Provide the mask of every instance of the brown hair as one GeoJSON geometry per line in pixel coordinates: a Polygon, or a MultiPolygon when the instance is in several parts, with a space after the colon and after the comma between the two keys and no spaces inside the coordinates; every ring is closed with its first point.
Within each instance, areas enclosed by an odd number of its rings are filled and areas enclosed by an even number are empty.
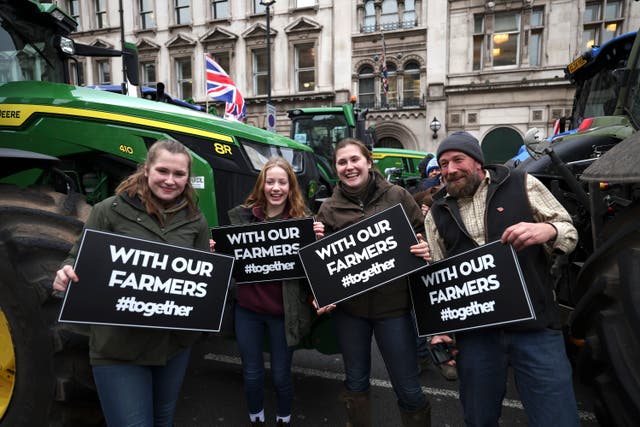
{"type": "Polygon", "coordinates": [[[287,196],[287,201],[289,209],[288,216],[292,218],[305,217],[306,206],[299,187],[296,175],[292,167],[288,161],[281,157],[271,157],[263,167],[258,176],[251,193],[244,203],[244,207],[252,208],[258,205],[266,210],[266,198],[264,194],[264,186],[266,179],[266,172],[275,167],[281,167],[286,173],[289,184],[289,192],[287,196]]]}
{"type": "Polygon", "coordinates": [[[355,138],[345,138],[338,142],[335,147],[332,157],[332,164],[335,170],[337,158],[337,151],[349,145],[354,145],[358,147],[362,155],[367,159],[368,163],[373,164],[373,160],[371,151],[359,140],[355,138]]]}
{"type": "Polygon", "coordinates": [[[157,218],[160,224],[164,225],[164,219],[161,213],[164,210],[161,204],[153,195],[149,187],[147,179],[145,175],[145,169],[151,166],[157,160],[160,150],[165,150],[172,154],[183,154],[187,156],[188,160],[188,178],[182,196],[186,202],[189,213],[189,217],[197,217],[199,213],[195,196],[195,192],[191,184],[191,170],[192,158],[189,152],[183,144],[174,140],[165,139],[156,141],[149,149],[144,163],[138,166],[137,171],[121,182],[114,192],[117,194],[126,193],[130,198],[138,196],[148,214],[157,218]]]}

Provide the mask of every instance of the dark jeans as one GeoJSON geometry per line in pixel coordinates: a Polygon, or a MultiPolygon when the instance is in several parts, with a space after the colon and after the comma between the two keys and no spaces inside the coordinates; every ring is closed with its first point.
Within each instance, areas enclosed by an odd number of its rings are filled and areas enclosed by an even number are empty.
{"type": "Polygon", "coordinates": [[[414,411],[423,408],[427,400],[420,386],[417,361],[415,331],[410,313],[399,317],[379,319],[369,319],[352,316],[337,307],[332,313],[334,323],[343,357],[346,375],[345,386],[349,391],[362,392],[369,390],[370,381],[372,336],[374,335],[382,356],[400,407],[407,411],[414,411]]]}
{"type": "Polygon", "coordinates": [[[515,382],[528,418],[528,426],[578,426],[579,422],[576,402],[573,389],[571,367],[567,359],[561,331],[547,329],[533,332],[507,332],[491,329],[456,334],[457,346],[459,350],[457,361],[460,389],[460,397],[464,411],[466,426],[497,426],[506,387],[508,365],[514,369],[515,382]]]}
{"type": "Polygon", "coordinates": [[[412,318],[412,327],[413,325],[415,335],[417,356],[419,360],[426,359],[430,360],[431,358],[429,347],[429,343],[426,336],[421,336],[423,337],[418,336],[418,332],[416,322],[415,313],[412,308],[411,312],[412,318]]]}
{"type": "Polygon", "coordinates": [[[271,349],[271,371],[277,398],[277,415],[284,417],[291,414],[293,395],[293,384],[291,370],[291,364],[294,347],[289,347],[286,342],[284,323],[284,316],[279,316],[257,313],[243,308],[236,304],[235,317],[235,329],[237,342],[241,353],[245,395],[247,400],[249,412],[253,414],[263,411],[264,391],[264,380],[265,372],[263,354],[263,345],[265,336],[268,336],[271,349]]]}
{"type": "Polygon", "coordinates": [[[173,425],[173,418],[178,397],[189,360],[190,348],[182,351],[172,358],[163,366],[151,366],[120,364],[100,366],[93,366],[93,374],[103,412],[109,427],[169,427],[173,425]]]}

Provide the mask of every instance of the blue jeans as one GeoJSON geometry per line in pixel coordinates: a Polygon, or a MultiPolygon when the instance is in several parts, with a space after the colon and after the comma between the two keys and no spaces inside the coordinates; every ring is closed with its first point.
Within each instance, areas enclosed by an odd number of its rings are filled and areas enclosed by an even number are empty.
{"type": "Polygon", "coordinates": [[[429,349],[430,344],[425,336],[419,337],[416,322],[415,313],[413,309],[411,310],[412,322],[412,327],[413,325],[415,335],[417,356],[419,360],[426,359],[430,359],[431,357],[429,349]]]}
{"type": "Polygon", "coordinates": [[[263,410],[264,392],[264,380],[265,372],[263,354],[263,346],[265,335],[269,338],[271,350],[271,371],[277,398],[277,415],[284,417],[291,414],[293,395],[293,385],[291,369],[292,357],[294,348],[287,345],[284,326],[284,316],[280,316],[257,313],[243,308],[236,304],[235,315],[235,327],[236,339],[241,353],[245,395],[250,413],[254,414],[263,410]]]}
{"type": "Polygon", "coordinates": [[[346,376],[345,385],[347,390],[355,392],[363,392],[368,390],[370,385],[371,353],[372,337],[375,333],[375,338],[382,356],[400,407],[407,411],[414,411],[422,408],[426,403],[426,398],[420,386],[416,350],[415,329],[411,323],[412,319],[409,313],[399,317],[376,319],[369,319],[352,316],[338,307],[332,312],[332,316],[342,353],[346,376]]]}
{"type": "Polygon", "coordinates": [[[507,332],[495,329],[488,329],[456,334],[458,351],[457,360],[461,400],[466,426],[497,426],[501,413],[502,401],[505,395],[508,365],[513,367],[516,385],[527,416],[529,426],[579,426],[579,421],[573,388],[571,367],[567,358],[561,331],[549,329],[531,332],[507,332]]]}
{"type": "Polygon", "coordinates": [[[190,348],[182,351],[172,358],[163,366],[153,366],[122,364],[99,366],[93,366],[93,374],[102,408],[108,427],[169,427],[173,425],[173,418],[178,397],[189,360],[190,348]]]}

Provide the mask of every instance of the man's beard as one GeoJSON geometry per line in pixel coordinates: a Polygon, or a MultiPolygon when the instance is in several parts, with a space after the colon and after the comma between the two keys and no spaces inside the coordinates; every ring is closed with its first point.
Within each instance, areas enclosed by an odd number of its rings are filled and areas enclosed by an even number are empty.
{"type": "Polygon", "coordinates": [[[474,173],[466,175],[466,179],[464,184],[458,185],[457,183],[453,185],[447,183],[447,191],[452,197],[457,198],[463,198],[472,196],[476,191],[480,184],[482,179],[478,173],[474,171],[474,173]]]}

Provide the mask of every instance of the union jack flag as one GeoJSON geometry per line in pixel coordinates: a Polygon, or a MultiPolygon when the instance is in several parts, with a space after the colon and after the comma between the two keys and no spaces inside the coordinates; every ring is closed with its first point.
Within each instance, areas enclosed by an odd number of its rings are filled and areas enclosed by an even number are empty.
{"type": "Polygon", "coordinates": [[[233,118],[239,121],[246,116],[246,107],[244,99],[241,93],[232,80],[220,65],[209,55],[205,53],[206,71],[206,81],[207,95],[216,100],[226,102],[225,114],[225,118],[233,118]]]}

